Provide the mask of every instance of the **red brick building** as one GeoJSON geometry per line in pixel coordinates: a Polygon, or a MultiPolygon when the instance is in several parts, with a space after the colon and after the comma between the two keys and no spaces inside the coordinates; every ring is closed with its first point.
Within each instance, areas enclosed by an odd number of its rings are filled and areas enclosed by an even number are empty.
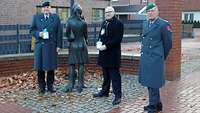
{"type": "MultiPolygon", "coordinates": [[[[1,7],[0,14],[0,24],[29,24],[31,21],[32,17],[35,13],[40,12],[40,7],[42,3],[42,0],[1,0],[0,7],[1,7]]],[[[96,22],[101,21],[104,17],[104,8],[110,4],[110,1],[108,0],[76,0],[74,1],[78,3],[82,6],[83,10],[83,14],[87,22],[91,23],[92,22],[96,22]]],[[[69,17],[70,13],[70,0],[50,0],[53,8],[53,12],[58,13],[63,23],[69,17]]]]}

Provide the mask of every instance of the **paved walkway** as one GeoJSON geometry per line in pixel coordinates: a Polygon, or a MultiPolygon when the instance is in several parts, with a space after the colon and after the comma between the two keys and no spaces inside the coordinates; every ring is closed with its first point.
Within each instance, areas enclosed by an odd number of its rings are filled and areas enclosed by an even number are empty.
{"type": "MultiPolygon", "coordinates": [[[[60,92],[57,96],[50,97],[48,93],[43,99],[37,97],[36,91],[27,91],[27,90],[20,92],[16,92],[16,95],[22,95],[22,97],[17,98],[16,104],[12,103],[8,103],[0,104],[0,113],[32,113],[38,111],[45,112],[64,113],[67,108],[67,110],[72,109],[68,112],[79,113],[102,113],[106,112],[111,113],[143,113],[143,106],[149,103],[147,101],[147,96],[146,89],[142,87],[136,82],[137,78],[132,76],[127,75],[123,77],[123,91],[124,89],[123,101],[120,105],[112,107],[111,103],[112,97],[101,99],[100,100],[92,99],[91,94],[91,89],[94,93],[98,88],[101,83],[97,80],[96,82],[95,80],[87,81],[90,84],[86,91],[80,95],[76,93],[65,95],[63,95],[62,91],[57,91],[60,92]],[[67,102],[62,102],[64,98],[68,100],[67,102]],[[51,107],[48,109],[46,105],[47,103],[51,107]],[[21,107],[25,105],[27,107],[21,107]],[[54,110],[50,109],[50,108],[54,108],[54,110]],[[55,104],[51,101],[56,102],[55,104]],[[65,106],[65,108],[62,107],[65,106]]],[[[194,39],[183,39],[182,42],[182,63],[181,72],[182,76],[180,80],[169,82],[161,89],[161,98],[164,105],[164,109],[162,113],[200,113],[200,52],[200,40],[194,39]]],[[[139,43],[128,43],[122,45],[122,49],[123,53],[127,53],[131,54],[134,53],[138,53],[139,43]]],[[[8,94],[10,99],[14,98],[12,94],[8,94]]],[[[89,51],[97,51],[90,47],[89,51]]],[[[1,97],[0,101],[3,100],[1,97]]]]}
{"type": "MultiPolygon", "coordinates": [[[[179,81],[174,81],[169,83],[164,87],[161,90],[161,100],[162,100],[164,105],[164,109],[162,113],[200,113],[200,71],[192,73],[186,78],[179,81]]],[[[143,110],[143,106],[148,104],[147,99],[148,101],[148,97],[146,96],[142,97],[138,97],[135,101],[130,101],[129,103],[123,104],[116,108],[115,108],[110,112],[108,113],[144,113],[143,110]]]]}
{"type": "Polygon", "coordinates": [[[1,103],[0,106],[0,113],[31,113],[34,111],[29,108],[26,108],[16,104],[17,103],[1,103]]]}

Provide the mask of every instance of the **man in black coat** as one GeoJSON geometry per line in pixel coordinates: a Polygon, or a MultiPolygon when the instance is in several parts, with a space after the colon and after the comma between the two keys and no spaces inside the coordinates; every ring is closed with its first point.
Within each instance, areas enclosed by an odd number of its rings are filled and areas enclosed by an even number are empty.
{"type": "Polygon", "coordinates": [[[115,97],[112,103],[114,105],[119,104],[121,101],[121,94],[122,96],[121,87],[121,78],[119,68],[120,68],[121,52],[121,43],[123,36],[124,29],[123,26],[122,22],[119,21],[115,16],[115,12],[113,7],[110,6],[105,9],[105,15],[106,19],[102,24],[99,35],[99,40],[97,43],[97,49],[99,50],[98,65],[100,65],[102,67],[103,75],[103,80],[102,89],[99,93],[95,94],[93,94],[93,97],[108,97],[109,95],[110,84],[112,80],[112,86],[115,97]]]}

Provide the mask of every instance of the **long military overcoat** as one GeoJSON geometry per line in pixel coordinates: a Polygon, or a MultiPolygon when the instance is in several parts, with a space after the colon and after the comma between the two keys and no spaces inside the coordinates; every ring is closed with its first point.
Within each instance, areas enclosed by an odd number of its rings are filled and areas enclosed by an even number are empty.
{"type": "Polygon", "coordinates": [[[164,62],[169,53],[169,52],[172,47],[172,33],[171,28],[169,24],[166,20],[162,20],[159,16],[151,26],[149,26],[150,22],[149,21],[145,21],[143,25],[143,33],[141,47],[141,55],[139,71],[139,81],[142,85],[153,88],[159,88],[163,86],[165,82],[165,78],[164,73],[165,73],[164,68],[164,62]]]}
{"type": "Polygon", "coordinates": [[[59,17],[55,14],[50,14],[48,19],[45,19],[44,14],[40,13],[33,16],[32,24],[30,30],[31,34],[35,37],[35,41],[34,56],[34,69],[39,70],[53,70],[57,68],[57,52],[56,48],[58,47],[61,48],[62,46],[62,29],[59,17]],[[44,39],[41,37],[39,37],[39,32],[43,31],[46,28],[49,33],[49,39],[44,39]]]}

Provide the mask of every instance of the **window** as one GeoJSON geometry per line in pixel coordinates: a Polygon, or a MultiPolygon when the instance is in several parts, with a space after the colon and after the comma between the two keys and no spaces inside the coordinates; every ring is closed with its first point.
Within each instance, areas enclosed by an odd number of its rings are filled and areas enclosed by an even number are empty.
{"type": "Polygon", "coordinates": [[[92,9],[92,22],[99,22],[103,21],[104,17],[104,9],[101,9],[96,8],[92,9]]]}
{"type": "Polygon", "coordinates": [[[149,1],[145,0],[142,0],[143,3],[147,3],[149,1]]]}
{"type": "Polygon", "coordinates": [[[62,22],[66,22],[66,21],[70,16],[70,9],[68,8],[57,8],[57,14],[59,15],[60,19],[62,22]]]}
{"type": "Polygon", "coordinates": [[[184,16],[184,21],[194,21],[194,14],[192,13],[185,13],[184,16]]]}
{"type": "Polygon", "coordinates": [[[148,2],[148,0],[140,0],[140,4],[146,5],[148,2]]]}
{"type": "MultiPolygon", "coordinates": [[[[52,6],[52,10],[51,11],[52,13],[56,13],[59,17],[62,23],[66,22],[66,21],[70,16],[70,8],[66,7],[60,7],[52,6]]],[[[41,6],[37,6],[36,9],[37,7],[37,12],[35,13],[40,13],[41,11],[41,6]]]]}
{"type": "Polygon", "coordinates": [[[194,21],[194,14],[192,12],[190,15],[190,21],[194,21]]]}
{"type": "Polygon", "coordinates": [[[188,14],[186,14],[188,13],[184,14],[184,20],[187,21],[188,21],[188,14]]]}

